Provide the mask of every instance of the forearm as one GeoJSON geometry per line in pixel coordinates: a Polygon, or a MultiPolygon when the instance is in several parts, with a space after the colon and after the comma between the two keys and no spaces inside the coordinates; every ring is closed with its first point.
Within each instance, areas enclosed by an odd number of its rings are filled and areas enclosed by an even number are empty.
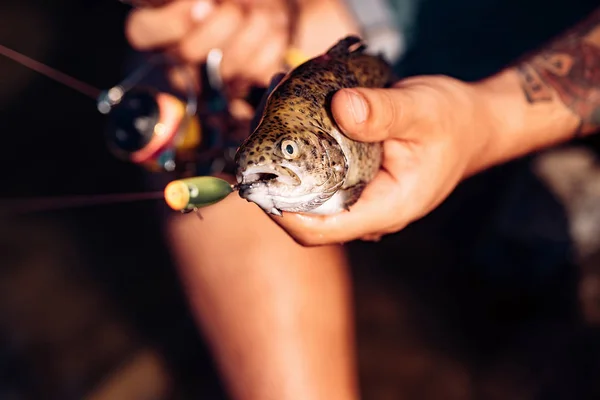
{"type": "Polygon", "coordinates": [[[257,400],[268,399],[289,400],[354,399],[358,397],[355,376],[353,329],[350,302],[350,290],[345,259],[340,247],[304,248],[298,245],[257,208],[235,196],[231,196],[218,206],[203,210],[204,222],[191,215],[174,218],[170,225],[170,233],[180,270],[194,313],[203,329],[232,397],[237,400],[257,400]]]}
{"type": "Polygon", "coordinates": [[[597,9],[593,14],[570,30],[498,74],[475,85],[488,103],[493,127],[489,142],[477,170],[524,155],[531,152],[581,136],[587,135],[597,132],[600,127],[600,9],[597,9]]]}

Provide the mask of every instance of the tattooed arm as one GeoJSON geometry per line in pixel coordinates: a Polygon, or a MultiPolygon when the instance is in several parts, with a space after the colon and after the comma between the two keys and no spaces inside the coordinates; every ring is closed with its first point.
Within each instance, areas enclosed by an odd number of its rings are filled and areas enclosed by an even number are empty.
{"type": "Polygon", "coordinates": [[[478,169],[528,153],[579,136],[589,135],[600,130],[600,7],[586,19],[537,50],[519,60],[513,65],[500,73],[485,80],[479,84],[487,94],[489,101],[493,104],[494,116],[500,128],[488,147],[483,164],[478,169]]]}
{"type": "Polygon", "coordinates": [[[469,83],[445,76],[417,76],[404,79],[386,89],[358,88],[340,90],[332,97],[331,110],[337,124],[344,133],[353,139],[367,142],[384,141],[384,158],[381,172],[368,185],[350,212],[331,216],[287,214],[274,220],[300,242],[308,245],[338,243],[359,238],[375,240],[386,234],[397,231],[427,214],[443,202],[463,179],[489,167],[552,145],[595,132],[600,128],[600,8],[586,19],[544,46],[482,82],[469,83]]]}
{"type": "Polygon", "coordinates": [[[588,18],[576,27],[552,42],[548,46],[522,62],[516,66],[524,92],[529,103],[549,102],[558,99],[579,118],[578,134],[590,133],[598,129],[600,125],[600,8],[588,18]]]}

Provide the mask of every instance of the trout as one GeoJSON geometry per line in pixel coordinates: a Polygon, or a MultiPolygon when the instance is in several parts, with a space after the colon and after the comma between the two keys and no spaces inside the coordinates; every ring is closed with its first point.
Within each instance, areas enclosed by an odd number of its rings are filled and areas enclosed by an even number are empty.
{"type": "Polygon", "coordinates": [[[365,54],[366,44],[354,35],[342,39],[323,54],[304,63],[287,73],[268,96],[261,119],[252,133],[240,146],[235,156],[237,188],[241,197],[256,204],[266,212],[281,216],[283,211],[319,214],[331,214],[347,210],[358,200],[364,188],[373,178],[380,168],[382,160],[382,143],[366,143],[353,140],[344,135],[336,125],[330,113],[330,99],[338,89],[359,87],[380,88],[389,86],[394,80],[393,68],[380,56],[365,54]]]}

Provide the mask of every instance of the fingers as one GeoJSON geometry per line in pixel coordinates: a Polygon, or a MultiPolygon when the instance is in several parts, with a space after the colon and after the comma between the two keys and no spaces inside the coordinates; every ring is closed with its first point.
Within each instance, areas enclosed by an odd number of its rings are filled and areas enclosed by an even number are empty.
{"type": "MultiPolygon", "coordinates": [[[[279,19],[274,18],[277,14],[270,10],[262,8],[256,8],[248,15],[247,15],[241,28],[228,41],[227,46],[223,48],[224,54],[221,72],[224,79],[228,79],[236,75],[253,75],[256,65],[255,61],[262,49],[275,39],[287,36],[285,14],[279,19]]],[[[276,60],[281,57],[281,50],[277,54],[273,54],[276,60]]],[[[271,49],[270,54],[274,53],[271,49]]]]}
{"type": "Polygon", "coordinates": [[[393,193],[397,185],[394,178],[385,171],[381,171],[376,177],[365,189],[358,202],[351,207],[351,211],[328,216],[288,213],[284,213],[283,217],[273,216],[274,221],[287,231],[296,241],[305,246],[311,246],[338,243],[342,243],[362,237],[370,237],[375,232],[383,234],[402,228],[404,226],[390,226],[390,213],[394,214],[394,210],[398,208],[393,202],[398,198],[393,193]]]}
{"type": "Polygon", "coordinates": [[[244,10],[236,2],[224,2],[218,5],[210,0],[193,1],[189,0],[173,1],[163,7],[137,9],[131,12],[127,22],[126,34],[131,45],[138,50],[144,51],[167,47],[177,46],[171,50],[185,61],[192,62],[203,61],[212,48],[223,48],[233,35],[238,31],[244,17],[244,10]]]}
{"type": "Polygon", "coordinates": [[[138,50],[143,51],[159,48],[166,47],[178,42],[193,28],[195,24],[205,19],[214,8],[214,3],[210,0],[202,1],[182,0],[171,2],[161,7],[153,8],[141,8],[135,9],[130,13],[126,22],[126,35],[131,46],[138,50]]]}
{"type": "Polygon", "coordinates": [[[189,63],[204,62],[211,49],[219,48],[223,53],[223,59],[220,66],[220,75],[226,82],[238,77],[256,84],[268,85],[268,78],[279,71],[287,44],[288,32],[288,16],[284,9],[266,5],[250,7],[241,0],[222,2],[211,0],[178,0],[158,8],[150,8],[136,9],[131,13],[127,22],[127,36],[131,45],[141,51],[155,50],[159,48],[168,48],[170,53],[189,63]]]}
{"type": "Polygon", "coordinates": [[[262,44],[258,50],[253,56],[252,62],[248,64],[248,69],[239,72],[259,85],[267,86],[269,82],[269,78],[282,71],[282,66],[283,54],[285,53],[287,45],[287,37],[284,35],[278,35],[262,44]]]}
{"type": "Polygon", "coordinates": [[[269,17],[266,13],[260,12],[253,12],[247,19],[242,27],[229,40],[226,48],[223,48],[224,56],[221,66],[221,75],[227,80],[246,67],[251,60],[253,55],[258,49],[261,43],[268,39],[269,27],[269,17]]]}
{"type": "Polygon", "coordinates": [[[332,113],[339,127],[350,137],[356,140],[367,142],[376,142],[391,138],[400,138],[415,119],[416,106],[411,92],[400,88],[379,89],[357,88],[340,90],[332,98],[332,113]]]}
{"type": "Polygon", "coordinates": [[[233,35],[238,31],[244,17],[242,9],[235,4],[230,2],[224,2],[191,31],[185,37],[180,44],[177,53],[185,60],[191,62],[196,62],[204,60],[211,49],[216,48],[223,49],[230,40],[233,35]]]}

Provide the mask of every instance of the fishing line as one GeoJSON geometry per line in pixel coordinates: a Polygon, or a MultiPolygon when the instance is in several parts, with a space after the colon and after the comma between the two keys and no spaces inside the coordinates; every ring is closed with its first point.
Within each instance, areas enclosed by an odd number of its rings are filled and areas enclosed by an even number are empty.
{"type": "MultiPolygon", "coordinates": [[[[48,197],[36,197],[18,198],[7,200],[0,200],[0,213],[22,214],[55,210],[103,205],[163,199],[164,194],[162,190],[155,192],[124,193],[91,195],[48,197]]],[[[25,55],[0,44],[0,54],[5,56],[25,67],[37,72],[86,96],[97,100],[103,92],[99,89],[48,66],[25,55]]],[[[139,74],[147,73],[145,65],[131,77],[125,80],[123,86],[128,90],[131,80],[139,79],[139,74]]]]}
{"type": "Polygon", "coordinates": [[[0,54],[1,54],[26,67],[41,74],[78,92],[94,99],[98,98],[98,97],[102,91],[84,82],[78,80],[72,77],[24,55],[1,44],[0,45],[0,54]]]}
{"type": "MultiPolygon", "coordinates": [[[[95,99],[100,112],[106,114],[114,105],[120,101],[124,94],[134,86],[158,64],[163,63],[174,63],[172,59],[163,55],[155,55],[125,78],[121,83],[107,91],[103,91],[16,51],[0,44],[0,54],[5,56],[23,66],[39,73],[56,82],[72,89],[88,97],[95,99]]],[[[164,191],[152,192],[124,193],[89,195],[82,195],[47,197],[38,197],[16,198],[8,200],[0,200],[0,213],[21,214],[94,206],[164,199],[164,191]]],[[[192,88],[188,87],[188,102],[185,107],[188,115],[195,114],[197,107],[192,88]]]]}
{"type": "MultiPolygon", "coordinates": [[[[108,90],[101,90],[5,46],[0,43],[0,54],[18,63],[23,66],[39,73],[56,82],[64,85],[86,96],[96,100],[98,109],[101,113],[106,114],[111,111],[112,107],[120,103],[124,95],[148,74],[150,70],[160,64],[170,64],[181,68],[176,60],[165,54],[155,54],[117,85],[108,90]]],[[[16,198],[8,200],[0,200],[0,213],[21,214],[84,207],[163,199],[165,195],[164,190],[154,192],[122,193],[109,194],[16,198]]],[[[293,22],[289,27],[288,44],[291,48],[284,57],[288,68],[300,63],[304,56],[294,50],[293,40],[297,28],[293,22]]],[[[198,107],[194,85],[188,84],[186,89],[188,98],[185,110],[188,117],[195,114],[198,107]]],[[[119,0],[123,3],[127,3],[136,7],[154,7],[164,5],[165,0],[119,0]]],[[[187,69],[182,68],[189,82],[193,82],[193,78],[187,69]]],[[[288,11],[293,15],[296,10],[291,6],[288,11]]],[[[236,189],[227,185],[231,191],[236,189]]],[[[295,20],[292,16],[291,21],[295,20]]]]}
{"type": "Polygon", "coordinates": [[[16,198],[8,200],[0,200],[0,212],[12,214],[22,214],[74,208],[134,202],[163,199],[164,195],[164,191],[156,191],[154,192],[120,193],[93,195],[64,196],[50,197],[38,197],[16,198]]]}

